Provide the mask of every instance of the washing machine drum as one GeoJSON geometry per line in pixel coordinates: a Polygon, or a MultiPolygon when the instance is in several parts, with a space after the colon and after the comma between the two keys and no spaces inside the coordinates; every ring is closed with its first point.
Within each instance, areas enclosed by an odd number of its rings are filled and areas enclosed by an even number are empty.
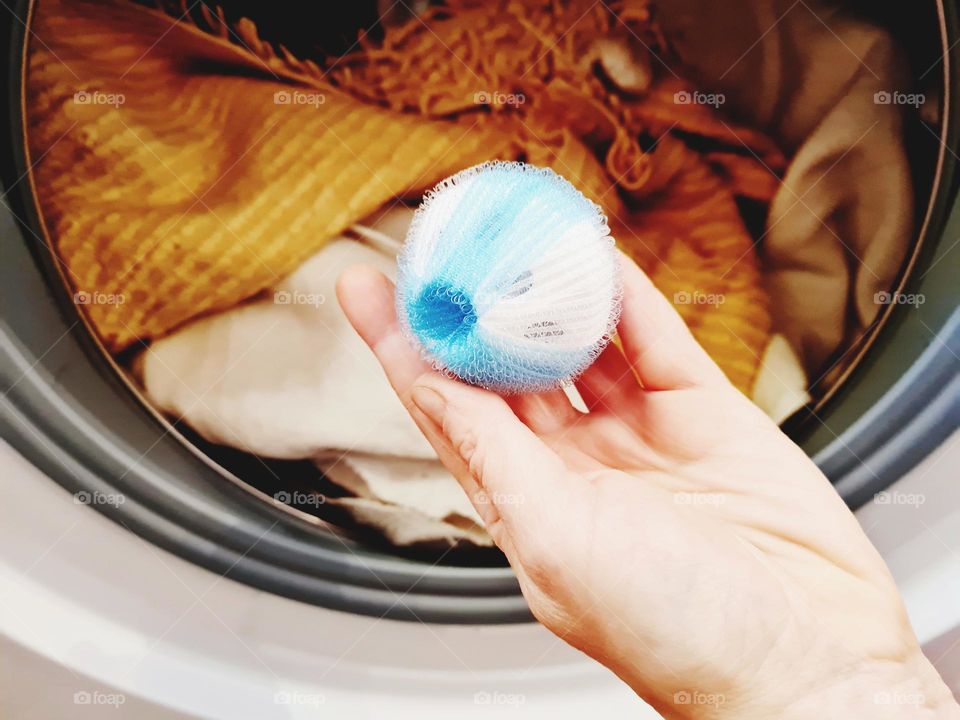
{"type": "MultiPolygon", "coordinates": [[[[279,502],[277,492],[301,486],[304,463],[270,461],[209,443],[152,409],[95,335],[76,301],[40,212],[42,191],[32,182],[36,165],[44,160],[28,152],[24,77],[31,43],[40,41],[28,30],[44,10],[44,0],[22,3],[4,18],[5,56],[18,59],[11,67],[2,168],[6,202],[0,212],[2,231],[0,359],[3,393],[0,409],[3,437],[54,481],[81,497],[124,497],[124,503],[92,503],[93,507],[152,542],[217,573],[281,595],[345,611],[402,619],[457,623],[526,622],[531,619],[512,572],[496,551],[403,551],[340,524],[337,518],[279,502]]],[[[834,359],[824,377],[811,377],[810,402],[783,422],[784,429],[812,456],[852,507],[863,503],[903,474],[957,426],[960,403],[960,315],[956,311],[960,224],[956,200],[956,161],[960,146],[955,103],[960,33],[955,5],[928,1],[884,7],[854,1],[843,9],[853,17],[862,15],[897,37],[916,90],[927,95],[923,113],[908,113],[904,134],[915,195],[911,240],[898,273],[885,290],[892,297],[923,297],[923,303],[890,303],[881,309],[874,322],[834,359]]],[[[376,4],[338,4],[316,38],[312,34],[317,26],[298,4],[224,3],[228,19],[251,16],[264,36],[303,55],[314,51],[318,41],[332,55],[348,50],[359,29],[377,25],[376,4]]],[[[684,42],[719,42],[717,35],[739,20],[733,4],[720,10],[705,2],[661,0],[657,9],[666,34],[684,42]]],[[[803,4],[790,12],[810,13],[803,4]]]]}

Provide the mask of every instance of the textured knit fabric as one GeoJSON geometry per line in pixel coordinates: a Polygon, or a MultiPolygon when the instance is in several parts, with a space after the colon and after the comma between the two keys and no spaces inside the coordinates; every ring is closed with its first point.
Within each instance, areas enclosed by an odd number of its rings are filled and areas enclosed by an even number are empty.
{"type": "Polygon", "coordinates": [[[28,89],[30,144],[43,215],[74,289],[94,299],[85,309],[108,348],[117,352],[137,340],[161,336],[193,316],[233,306],[292,272],[327,240],[392,197],[423,189],[461,168],[505,153],[511,141],[493,128],[468,129],[449,123],[424,121],[369,106],[311,79],[309,83],[281,63],[268,65],[248,51],[159,12],[124,3],[42,1],[32,37],[28,89]],[[121,298],[120,302],[96,302],[96,298],[121,298]]]}
{"type": "Polygon", "coordinates": [[[638,95],[611,90],[592,68],[610,42],[623,44],[626,25],[656,44],[645,1],[618,1],[616,11],[585,1],[534,9],[535,24],[505,23],[496,3],[473,4],[453,14],[459,19],[429,16],[388,32],[389,51],[367,45],[326,72],[260,40],[249,21],[230,29],[219,16],[169,15],[120,0],[42,0],[35,13],[27,79],[28,139],[42,214],[69,281],[91,300],[84,309],[108,349],[117,353],[137,341],[160,337],[196,316],[230,307],[275,283],[330,238],[392,197],[413,197],[455,171],[492,159],[521,159],[557,171],[605,210],[615,239],[677,303],[678,310],[736,386],[748,393],[770,334],[769,312],[752,238],[737,212],[736,194],[769,201],[772,182],[743,150],[744,142],[773,171],[781,171],[785,160],[762,135],[720,119],[711,107],[675,104],[673,95],[693,88],[668,73],[638,95]],[[489,104],[480,83],[486,77],[504,86],[523,80],[526,101],[506,108],[489,104]],[[416,93],[435,93],[436,78],[458,78],[455,88],[439,92],[445,108],[417,98],[416,93]],[[507,39],[480,43],[476,35],[522,30],[537,47],[507,39]],[[673,132],[708,139],[716,149],[709,154],[691,150],[673,132]],[[478,50],[453,58],[448,43],[463,42],[478,50]],[[565,22],[574,29],[559,42],[547,42],[565,22]],[[528,56],[542,45],[547,55],[533,63],[528,56]],[[475,91],[463,97],[462,75],[475,91]],[[642,149],[641,135],[657,141],[642,149]]]}

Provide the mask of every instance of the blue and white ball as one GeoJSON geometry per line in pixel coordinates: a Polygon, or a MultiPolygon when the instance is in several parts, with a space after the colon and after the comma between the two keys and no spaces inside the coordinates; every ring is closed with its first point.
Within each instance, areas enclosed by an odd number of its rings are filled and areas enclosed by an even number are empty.
{"type": "Polygon", "coordinates": [[[515,162],[490,162],[465,170],[445,180],[427,194],[414,218],[398,261],[397,313],[404,330],[436,368],[472,384],[503,393],[541,391],[569,383],[585,370],[609,341],[619,319],[621,292],[618,259],[603,211],[554,171],[515,162]]]}

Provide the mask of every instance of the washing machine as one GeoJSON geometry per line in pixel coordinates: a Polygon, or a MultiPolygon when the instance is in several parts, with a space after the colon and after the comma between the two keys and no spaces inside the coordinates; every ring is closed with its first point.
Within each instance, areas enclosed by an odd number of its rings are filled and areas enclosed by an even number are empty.
{"type": "MultiPolygon", "coordinates": [[[[0,10],[8,79],[2,149],[4,203],[0,213],[0,484],[0,710],[11,720],[99,717],[164,718],[476,718],[658,717],[613,675],[533,622],[509,568],[496,553],[476,557],[396,551],[278,499],[250,459],[209,445],[155,412],[96,340],[65,285],[40,217],[24,142],[23,54],[31,33],[31,2],[0,10]]],[[[960,20],[954,3],[920,2],[895,9],[852,3],[896,34],[939,112],[907,130],[917,195],[917,220],[910,251],[890,292],[925,296],[921,306],[890,304],[811,395],[811,402],[784,422],[784,429],[811,455],[852,509],[891,567],[925,651],[955,692],[960,692],[960,407],[960,205],[957,192],[960,20]]],[[[801,0],[790,12],[808,12],[801,0]]]]}

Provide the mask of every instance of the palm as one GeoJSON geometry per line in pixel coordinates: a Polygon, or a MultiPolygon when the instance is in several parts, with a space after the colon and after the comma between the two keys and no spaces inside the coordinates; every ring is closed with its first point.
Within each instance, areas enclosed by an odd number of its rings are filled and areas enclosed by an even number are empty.
{"type": "Polygon", "coordinates": [[[763,687],[762,667],[770,662],[769,637],[791,635],[798,639],[779,662],[804,667],[816,654],[821,667],[830,661],[838,674],[853,657],[883,657],[899,643],[902,627],[877,632],[892,612],[903,619],[889,574],[819,470],[731,385],[644,393],[617,394],[566,427],[547,429],[539,438],[582,480],[565,532],[556,535],[550,563],[538,572],[524,574],[534,603],[549,608],[544,622],[567,640],[589,653],[599,642],[606,647],[633,647],[629,664],[612,668],[625,677],[643,677],[650,697],[660,694],[665,704],[684,693],[730,698],[745,680],[763,687]],[[839,640],[828,653],[805,642],[826,622],[839,640]],[[871,628],[864,643],[851,648],[844,635],[853,625],[871,628]],[[735,663],[720,648],[732,642],[740,649],[735,663]],[[876,603],[876,597],[891,597],[896,608],[876,603]],[[538,587],[542,576],[550,578],[547,588],[538,587]]]}

